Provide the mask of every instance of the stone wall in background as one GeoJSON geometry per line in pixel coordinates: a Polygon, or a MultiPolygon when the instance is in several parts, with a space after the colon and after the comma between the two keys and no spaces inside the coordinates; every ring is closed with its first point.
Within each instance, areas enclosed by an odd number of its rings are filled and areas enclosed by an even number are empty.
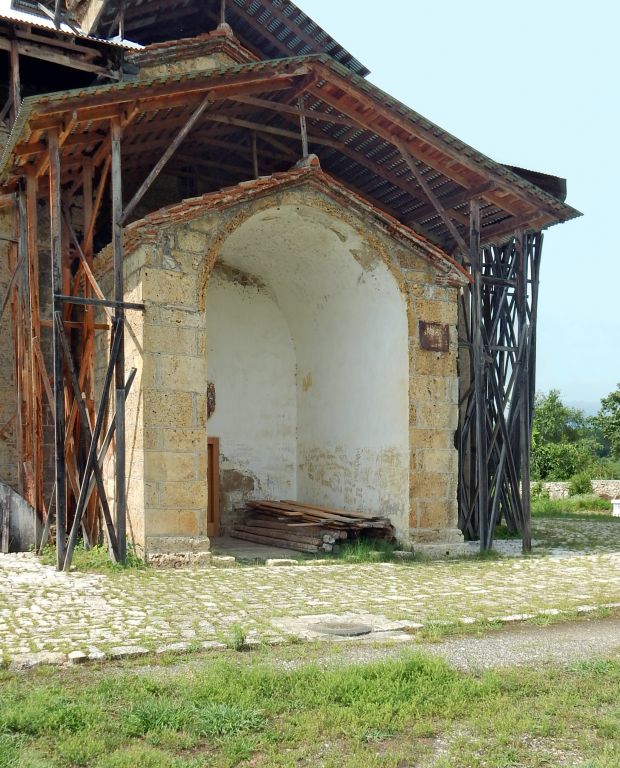
{"type": "MultiPolygon", "coordinates": [[[[593,492],[597,495],[610,499],[620,498],[620,480],[592,480],[593,492]]],[[[568,482],[558,482],[546,482],[542,484],[544,489],[549,495],[551,499],[568,498],[568,482]]],[[[537,484],[532,483],[532,488],[537,484]]]]}

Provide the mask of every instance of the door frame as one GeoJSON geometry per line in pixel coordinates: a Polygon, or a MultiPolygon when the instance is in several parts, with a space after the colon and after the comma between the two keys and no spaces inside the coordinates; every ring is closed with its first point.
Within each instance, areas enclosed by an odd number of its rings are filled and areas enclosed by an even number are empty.
{"type": "Polygon", "coordinates": [[[214,538],[220,536],[220,490],[219,451],[220,441],[219,437],[208,437],[207,464],[208,497],[207,514],[207,537],[214,538]]]}

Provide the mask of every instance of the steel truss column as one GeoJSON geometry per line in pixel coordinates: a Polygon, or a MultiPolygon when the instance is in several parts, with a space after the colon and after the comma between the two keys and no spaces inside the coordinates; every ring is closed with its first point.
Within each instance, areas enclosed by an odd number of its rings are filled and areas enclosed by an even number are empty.
{"type": "Polygon", "coordinates": [[[459,466],[459,524],[467,539],[480,539],[480,548],[484,551],[492,548],[496,525],[503,520],[510,531],[521,534],[525,551],[531,548],[530,511],[530,449],[535,380],[535,348],[539,269],[542,243],[542,233],[517,233],[502,245],[479,247],[479,206],[473,202],[470,211],[470,267],[474,283],[464,292],[461,310],[461,397],[459,442],[461,455],[459,466]]]}

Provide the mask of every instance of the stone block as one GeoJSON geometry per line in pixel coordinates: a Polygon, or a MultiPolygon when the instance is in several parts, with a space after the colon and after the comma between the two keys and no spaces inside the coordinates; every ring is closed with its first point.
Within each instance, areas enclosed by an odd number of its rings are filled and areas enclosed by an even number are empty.
{"type": "Polygon", "coordinates": [[[182,482],[166,481],[161,483],[161,506],[165,508],[179,507],[191,509],[202,508],[206,506],[207,500],[207,484],[206,480],[182,482]]]}
{"type": "Polygon", "coordinates": [[[420,471],[416,471],[411,474],[410,481],[410,493],[412,499],[420,499],[437,500],[450,499],[451,482],[450,482],[451,476],[446,474],[420,471]]]}
{"type": "Polygon", "coordinates": [[[206,428],[207,424],[207,398],[206,394],[194,394],[194,426],[199,427],[206,428]]]}
{"type": "Polygon", "coordinates": [[[148,451],[145,456],[145,479],[155,481],[184,481],[196,479],[196,467],[197,461],[194,453],[178,453],[154,451],[148,451]]]}
{"type": "Polygon", "coordinates": [[[193,398],[191,393],[176,391],[165,391],[148,389],[144,393],[144,421],[147,426],[160,426],[193,427],[193,398]]]}
{"type": "MultiPolygon", "coordinates": [[[[176,536],[193,537],[198,535],[198,514],[196,510],[191,510],[189,515],[184,513],[181,517],[181,510],[177,509],[148,509],[146,512],[146,523],[148,538],[155,536],[176,536]]],[[[185,550],[170,550],[176,552],[185,550]]]]}
{"type": "Polygon", "coordinates": [[[195,392],[201,392],[205,390],[207,380],[206,369],[206,358],[195,356],[183,356],[163,355],[159,357],[158,374],[158,380],[160,388],[178,391],[195,392]]]}
{"type": "Polygon", "coordinates": [[[144,349],[150,352],[175,355],[197,355],[197,329],[190,327],[185,327],[177,324],[169,325],[158,325],[144,324],[144,349]]]}
{"type": "Polygon", "coordinates": [[[150,268],[144,268],[143,273],[143,294],[145,302],[154,302],[169,305],[186,305],[195,306],[197,301],[197,283],[195,274],[184,274],[178,271],[150,268]]]}
{"type": "Polygon", "coordinates": [[[456,472],[458,469],[458,454],[455,449],[449,450],[431,449],[429,450],[422,450],[418,451],[419,466],[423,469],[432,472],[446,473],[447,474],[456,472]]]}
{"type": "Polygon", "coordinates": [[[197,338],[197,349],[198,355],[203,356],[207,355],[207,331],[199,330],[197,338]]]}
{"type": "Polygon", "coordinates": [[[211,564],[217,567],[223,568],[227,568],[234,567],[236,563],[236,558],[233,556],[213,556],[211,560],[211,564]]]}
{"type": "Polygon", "coordinates": [[[187,328],[192,327],[199,329],[203,329],[205,325],[205,318],[204,313],[198,312],[195,308],[189,307],[183,308],[158,305],[149,306],[147,316],[150,323],[156,325],[179,325],[187,328]]]}
{"type": "Polygon", "coordinates": [[[180,229],[177,233],[177,240],[178,248],[182,251],[200,254],[205,254],[207,249],[208,243],[207,238],[204,233],[191,229],[180,229]]]}
{"type": "Polygon", "coordinates": [[[421,299],[416,299],[415,306],[415,313],[419,319],[429,322],[444,323],[452,325],[456,325],[457,321],[457,303],[454,301],[442,300],[444,301],[421,299]]]}
{"type": "Polygon", "coordinates": [[[196,450],[206,453],[207,449],[207,434],[205,429],[162,429],[163,447],[164,450],[182,451],[192,451],[196,450]]]}
{"type": "MultiPolygon", "coordinates": [[[[456,356],[451,352],[436,352],[419,349],[419,341],[417,338],[411,367],[412,375],[456,376],[456,356]]],[[[454,347],[451,340],[451,347],[454,347]]]]}
{"type": "Polygon", "coordinates": [[[154,554],[193,553],[210,552],[210,541],[208,537],[204,536],[189,537],[176,535],[162,536],[157,536],[149,535],[146,540],[146,547],[149,554],[154,554]]]}
{"type": "Polygon", "coordinates": [[[417,501],[417,526],[424,529],[429,528],[433,528],[444,529],[456,526],[458,515],[456,500],[448,499],[448,498],[441,501],[429,500],[421,500],[417,501]]]}
{"type": "Polygon", "coordinates": [[[445,430],[456,430],[458,423],[458,407],[455,403],[418,401],[416,407],[416,426],[421,428],[445,430]]]}
{"type": "Polygon", "coordinates": [[[419,449],[449,449],[454,447],[454,430],[448,429],[443,429],[419,428],[415,426],[410,429],[410,446],[412,450],[419,449]]]}
{"type": "Polygon", "coordinates": [[[159,506],[159,491],[156,482],[144,482],[144,503],[147,508],[153,508],[159,506]]]}
{"type": "Polygon", "coordinates": [[[478,552],[466,542],[455,543],[453,542],[437,542],[433,543],[416,544],[414,547],[414,553],[428,559],[440,559],[473,556],[478,552]]]}

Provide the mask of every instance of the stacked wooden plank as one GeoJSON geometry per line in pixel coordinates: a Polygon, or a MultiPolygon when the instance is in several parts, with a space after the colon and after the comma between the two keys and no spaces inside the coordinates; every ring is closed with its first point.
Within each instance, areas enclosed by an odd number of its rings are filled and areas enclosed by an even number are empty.
{"type": "Polygon", "coordinates": [[[393,528],[388,518],[317,505],[309,505],[290,500],[276,501],[259,500],[246,503],[247,515],[243,522],[234,526],[230,536],[235,538],[308,553],[337,552],[343,540],[354,540],[363,536],[389,539],[393,539],[393,528]]]}

